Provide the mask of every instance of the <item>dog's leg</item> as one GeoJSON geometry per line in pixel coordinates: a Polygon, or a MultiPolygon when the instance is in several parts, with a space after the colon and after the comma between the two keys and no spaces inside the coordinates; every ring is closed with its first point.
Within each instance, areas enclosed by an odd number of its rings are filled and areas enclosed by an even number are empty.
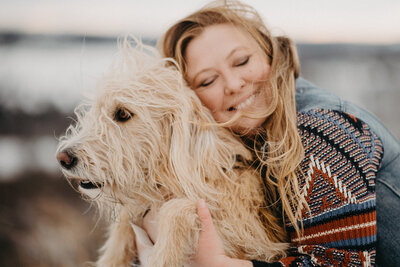
{"type": "Polygon", "coordinates": [[[154,267],[182,267],[184,263],[188,263],[195,252],[197,247],[200,224],[196,211],[196,202],[186,199],[173,199],[163,205],[160,210],[159,219],[160,217],[158,236],[149,260],[149,266],[154,267]]]}
{"type": "Polygon", "coordinates": [[[131,223],[130,225],[131,218],[127,211],[123,209],[119,217],[111,226],[109,232],[109,237],[105,244],[101,250],[101,254],[102,254],[96,264],[99,267],[125,267],[132,266],[135,256],[136,252],[135,243],[135,235],[132,228],[131,223]]]}

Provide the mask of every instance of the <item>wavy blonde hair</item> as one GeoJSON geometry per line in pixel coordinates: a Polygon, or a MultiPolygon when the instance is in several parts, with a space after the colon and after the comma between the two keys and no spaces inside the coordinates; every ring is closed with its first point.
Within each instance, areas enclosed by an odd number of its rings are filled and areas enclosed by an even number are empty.
{"type": "Polygon", "coordinates": [[[288,245],[277,239],[276,231],[281,230],[276,218],[266,206],[260,176],[244,162],[252,160],[252,153],[227,129],[216,125],[211,113],[187,85],[177,67],[165,67],[168,62],[175,64],[168,58],[160,58],[155,49],[139,44],[133,48],[128,39],[122,43],[119,55],[110,69],[99,82],[97,91],[87,103],[76,110],[78,120],[76,124],[68,128],[66,136],[60,139],[58,153],[68,153],[75,163],[62,169],[66,177],[80,181],[80,191],[96,202],[102,212],[110,212],[116,217],[98,263],[99,266],[128,266],[134,254],[134,235],[130,223],[141,225],[144,216],[149,208],[159,209],[158,237],[149,259],[149,266],[181,266],[196,250],[199,228],[195,205],[198,199],[205,199],[213,215],[214,222],[227,255],[231,257],[272,261],[285,256],[288,245]],[[89,188],[82,184],[92,184],[89,188]]]}
{"type": "Polygon", "coordinates": [[[169,28],[163,37],[159,40],[158,47],[164,57],[174,58],[185,76],[187,68],[185,57],[185,52],[190,41],[200,35],[206,27],[218,24],[230,24],[241,29],[250,34],[256,41],[260,47],[267,55],[267,64],[271,65],[269,76],[265,86],[269,91],[270,97],[268,104],[269,108],[265,112],[267,119],[263,125],[267,135],[267,152],[259,151],[255,141],[253,149],[265,171],[265,178],[267,197],[272,206],[281,200],[282,206],[282,216],[286,215],[298,234],[301,234],[301,228],[297,222],[301,219],[300,207],[304,206],[305,202],[301,196],[297,178],[300,171],[298,167],[304,156],[304,150],[297,127],[295,99],[295,80],[299,75],[300,68],[295,44],[289,38],[282,36],[273,36],[267,28],[259,14],[252,7],[236,1],[215,1],[179,21],[169,28]]]}

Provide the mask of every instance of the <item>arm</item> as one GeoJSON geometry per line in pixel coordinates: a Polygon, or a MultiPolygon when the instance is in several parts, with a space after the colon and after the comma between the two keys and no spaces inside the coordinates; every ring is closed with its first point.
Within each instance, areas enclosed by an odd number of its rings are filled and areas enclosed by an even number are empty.
{"type": "Polygon", "coordinates": [[[303,79],[299,78],[296,84],[296,100],[297,110],[300,112],[315,108],[323,108],[339,110],[352,114],[367,123],[382,141],[384,149],[384,155],[381,167],[376,175],[377,219],[378,230],[377,249],[377,264],[384,266],[400,266],[400,259],[394,257],[400,249],[400,243],[396,242],[400,237],[400,232],[395,230],[398,228],[397,223],[400,219],[400,144],[382,123],[380,120],[366,110],[350,102],[341,99],[337,96],[330,92],[322,89],[308,82],[303,79]]]}
{"type": "Polygon", "coordinates": [[[310,210],[303,210],[303,218],[304,234],[298,239],[288,221],[287,228],[294,246],[289,257],[281,259],[279,263],[264,263],[253,261],[254,266],[272,266],[278,264],[282,266],[312,266],[316,265],[361,266],[368,266],[375,263],[376,223],[375,198],[375,181],[376,173],[379,168],[383,154],[381,141],[370,129],[366,124],[351,115],[336,111],[316,109],[308,112],[299,114],[299,128],[305,149],[305,159],[301,162],[302,173],[299,177],[299,184],[310,210]]]}
{"type": "Polygon", "coordinates": [[[270,263],[255,261],[248,261],[229,258],[224,254],[220,240],[214,227],[210,213],[204,202],[199,201],[197,205],[197,209],[202,225],[202,230],[199,239],[198,248],[193,266],[200,267],[212,266],[219,267],[231,266],[234,267],[248,267],[252,266],[257,267],[295,266],[317,266],[321,265],[325,266],[330,265],[348,266],[349,264],[353,264],[356,266],[370,266],[370,263],[363,253],[358,251],[342,250],[324,247],[319,245],[303,246],[292,249],[292,253],[289,257],[282,259],[278,262],[270,263]]]}
{"type": "MultiPolygon", "coordinates": [[[[278,262],[270,263],[255,261],[248,261],[237,259],[233,259],[226,256],[223,250],[222,244],[216,231],[208,208],[203,199],[197,202],[197,211],[202,225],[202,229],[199,236],[198,248],[191,266],[194,267],[209,267],[207,266],[222,267],[228,266],[235,267],[251,267],[294,266],[306,266],[331,265],[336,264],[346,266],[350,263],[361,266],[362,262],[366,263],[368,262],[365,256],[362,252],[353,250],[341,250],[332,248],[328,248],[320,245],[310,245],[293,247],[289,257],[282,259],[278,262]]],[[[156,234],[153,227],[150,225],[146,228],[151,220],[145,220],[144,226],[148,232],[150,236],[156,239],[156,234]]],[[[149,254],[142,250],[138,247],[139,258],[145,254],[149,254]]],[[[152,214],[149,218],[154,217],[152,214]]]]}

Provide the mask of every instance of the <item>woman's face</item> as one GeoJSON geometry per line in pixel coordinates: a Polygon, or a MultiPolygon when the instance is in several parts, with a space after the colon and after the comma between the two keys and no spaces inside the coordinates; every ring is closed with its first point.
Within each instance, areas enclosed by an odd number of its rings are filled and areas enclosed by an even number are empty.
{"type": "MultiPolygon", "coordinates": [[[[189,83],[204,105],[210,109],[216,121],[222,123],[228,121],[240,110],[257,114],[264,113],[269,102],[267,92],[263,86],[268,78],[270,67],[267,61],[266,55],[254,39],[248,33],[241,29],[232,25],[226,24],[218,24],[206,27],[200,35],[191,40],[186,50],[185,55],[187,63],[187,78],[189,83]]],[[[251,118],[241,117],[230,127],[236,132],[241,133],[252,132],[265,121],[265,117],[255,119],[251,118]]]]}

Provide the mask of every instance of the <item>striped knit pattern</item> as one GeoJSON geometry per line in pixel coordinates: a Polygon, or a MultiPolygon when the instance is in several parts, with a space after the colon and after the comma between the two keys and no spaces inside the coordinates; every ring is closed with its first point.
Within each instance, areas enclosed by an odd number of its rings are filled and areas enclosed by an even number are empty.
{"type": "Polygon", "coordinates": [[[288,228],[291,235],[292,242],[298,244],[297,252],[308,256],[289,257],[281,261],[285,266],[301,266],[319,264],[337,266],[369,266],[374,264],[375,260],[376,225],[375,178],[383,156],[383,149],[381,141],[370,129],[367,124],[346,113],[332,110],[315,109],[298,114],[298,127],[305,150],[305,157],[301,164],[302,173],[299,177],[299,183],[302,193],[308,204],[308,209],[302,207],[304,234],[298,238],[288,222],[288,228]]]}

